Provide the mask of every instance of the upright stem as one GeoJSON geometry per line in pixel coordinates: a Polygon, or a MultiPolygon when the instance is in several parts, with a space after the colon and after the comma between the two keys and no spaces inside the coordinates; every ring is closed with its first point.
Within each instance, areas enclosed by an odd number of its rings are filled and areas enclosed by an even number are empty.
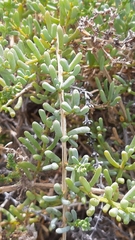
{"type": "MultiPolygon", "coordinates": [[[[66,180],[66,176],[67,174],[65,166],[66,166],[67,160],[67,146],[66,142],[62,142],[62,189],[64,198],[66,198],[67,191],[66,180]]],[[[59,37],[57,33],[57,44],[56,51],[58,66],[58,79],[60,83],[61,86],[63,82],[63,71],[62,67],[60,63],[61,56],[59,46],[59,37]]],[[[67,130],[65,113],[63,109],[61,107],[61,123],[62,135],[65,136],[67,131],[65,130],[67,130]]],[[[66,222],[65,213],[67,210],[67,206],[63,205],[63,218],[62,216],[63,223],[63,227],[66,226],[66,222]]],[[[62,91],[59,93],[60,107],[64,99],[64,90],[60,90],[62,91]]],[[[62,240],[66,240],[66,233],[63,233],[62,238],[62,240]]]]}

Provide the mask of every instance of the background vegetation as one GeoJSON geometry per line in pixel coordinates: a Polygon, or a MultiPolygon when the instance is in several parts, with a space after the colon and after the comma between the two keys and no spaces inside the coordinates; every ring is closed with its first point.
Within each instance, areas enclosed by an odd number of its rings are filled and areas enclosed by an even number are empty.
{"type": "Polygon", "coordinates": [[[134,239],[135,203],[135,165],[134,161],[135,157],[135,58],[134,54],[135,44],[135,0],[98,1],[62,0],[57,1],[29,0],[2,0],[0,4],[0,155],[0,225],[1,239],[26,239],[30,240],[43,239],[134,239]]]}

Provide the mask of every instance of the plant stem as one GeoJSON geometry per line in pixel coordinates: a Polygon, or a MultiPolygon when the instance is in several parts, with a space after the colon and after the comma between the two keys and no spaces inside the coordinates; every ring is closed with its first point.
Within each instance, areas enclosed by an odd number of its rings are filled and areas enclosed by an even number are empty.
{"type": "MultiPolygon", "coordinates": [[[[66,198],[67,190],[66,181],[66,176],[67,174],[65,166],[67,162],[67,147],[66,142],[62,142],[62,189],[64,198],[66,198]]],[[[62,135],[65,136],[66,136],[66,119],[64,110],[61,107],[61,105],[64,100],[64,90],[60,90],[62,91],[59,93],[60,106],[61,110],[61,123],[62,135]]],[[[61,57],[60,53],[59,44],[59,37],[57,33],[57,44],[56,51],[58,66],[58,79],[60,83],[61,86],[63,82],[63,70],[61,65],[60,62],[61,57]]],[[[67,210],[67,206],[63,205],[63,215],[62,219],[63,223],[63,227],[66,226],[66,222],[65,213],[67,210]]],[[[62,236],[62,240],[66,240],[66,233],[63,233],[62,236]]]]}

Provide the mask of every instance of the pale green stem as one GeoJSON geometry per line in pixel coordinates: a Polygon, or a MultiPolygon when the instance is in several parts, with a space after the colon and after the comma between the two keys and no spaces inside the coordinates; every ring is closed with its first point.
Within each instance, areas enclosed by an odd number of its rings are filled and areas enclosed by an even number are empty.
{"type": "MultiPolygon", "coordinates": [[[[66,142],[62,142],[62,189],[64,196],[65,199],[66,197],[67,191],[66,178],[67,173],[65,168],[67,161],[67,146],[66,142]]],[[[57,34],[57,46],[56,50],[58,66],[58,79],[60,83],[61,86],[63,82],[63,71],[62,67],[60,63],[61,55],[60,56],[59,41],[59,37],[57,34]]],[[[65,136],[67,131],[65,130],[67,130],[65,113],[63,109],[61,107],[61,123],[62,135],[65,136]]],[[[63,205],[63,215],[62,219],[63,221],[63,227],[66,226],[66,222],[65,213],[67,210],[67,206],[63,205]]],[[[59,93],[60,107],[64,99],[64,90],[60,90],[62,91],[59,93]]],[[[66,233],[63,233],[62,238],[62,240],[66,240],[66,233]]]]}

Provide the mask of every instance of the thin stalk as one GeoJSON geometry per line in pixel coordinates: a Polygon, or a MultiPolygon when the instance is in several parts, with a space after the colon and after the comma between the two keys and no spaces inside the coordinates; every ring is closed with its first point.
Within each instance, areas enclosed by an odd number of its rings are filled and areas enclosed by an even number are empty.
{"type": "MultiPolygon", "coordinates": [[[[67,191],[66,178],[67,173],[65,168],[67,161],[67,146],[66,142],[62,142],[62,189],[64,196],[65,200],[66,199],[67,191]]],[[[59,48],[59,37],[57,33],[57,44],[56,51],[58,66],[58,79],[60,83],[61,86],[63,82],[63,71],[62,67],[60,63],[61,56],[60,52],[61,52],[59,48]]],[[[62,135],[65,136],[67,131],[66,118],[64,110],[61,107],[61,123],[62,135]]],[[[66,226],[66,221],[65,214],[67,210],[67,206],[63,205],[63,214],[62,219],[63,223],[63,227],[66,226]]],[[[60,90],[62,91],[59,93],[60,107],[64,99],[64,90],[60,90]]],[[[66,240],[66,233],[63,233],[62,236],[62,240],[66,240]]]]}
{"type": "Polygon", "coordinates": [[[9,99],[5,105],[3,106],[6,107],[12,104],[14,101],[25,93],[29,91],[31,88],[32,90],[32,87],[33,83],[29,83],[31,84],[28,84],[25,88],[20,91],[22,92],[17,93],[14,97],[13,99],[9,99]]]}

